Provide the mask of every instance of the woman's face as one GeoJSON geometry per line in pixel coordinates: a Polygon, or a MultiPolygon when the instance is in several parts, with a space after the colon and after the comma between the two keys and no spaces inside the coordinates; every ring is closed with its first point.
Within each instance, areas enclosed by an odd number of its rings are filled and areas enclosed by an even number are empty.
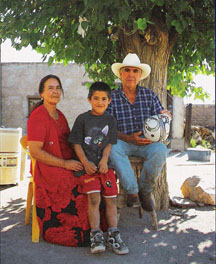
{"type": "Polygon", "coordinates": [[[44,84],[44,89],[42,93],[41,92],[41,96],[44,100],[44,103],[46,103],[50,104],[55,105],[60,101],[61,93],[61,88],[58,81],[54,78],[49,78],[44,84]]]}

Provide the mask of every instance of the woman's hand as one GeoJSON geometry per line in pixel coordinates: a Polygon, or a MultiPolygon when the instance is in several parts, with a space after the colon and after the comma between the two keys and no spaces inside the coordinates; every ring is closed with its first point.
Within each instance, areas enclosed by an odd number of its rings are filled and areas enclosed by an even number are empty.
{"type": "Polygon", "coordinates": [[[74,160],[64,160],[64,168],[68,170],[79,171],[83,169],[83,166],[81,162],[74,160]]]}
{"type": "Polygon", "coordinates": [[[79,159],[82,163],[85,169],[86,173],[90,175],[96,172],[97,170],[97,169],[96,165],[92,162],[91,162],[88,160],[82,147],[80,144],[74,144],[73,146],[77,156],[78,156],[79,159]]]}

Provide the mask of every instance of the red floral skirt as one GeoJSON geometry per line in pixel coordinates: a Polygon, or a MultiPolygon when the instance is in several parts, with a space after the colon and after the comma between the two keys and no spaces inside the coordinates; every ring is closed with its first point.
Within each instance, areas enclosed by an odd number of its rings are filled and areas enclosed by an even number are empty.
{"type": "MultiPolygon", "coordinates": [[[[90,228],[88,220],[88,206],[87,195],[79,193],[78,188],[80,184],[79,182],[79,178],[75,177],[69,177],[65,174],[55,191],[51,190],[42,184],[36,184],[35,189],[37,217],[41,236],[48,242],[61,245],[74,247],[79,246],[89,246],[90,242],[90,228]]],[[[107,226],[105,219],[105,209],[102,203],[100,208],[101,214],[101,229],[106,232],[107,226]]]]}

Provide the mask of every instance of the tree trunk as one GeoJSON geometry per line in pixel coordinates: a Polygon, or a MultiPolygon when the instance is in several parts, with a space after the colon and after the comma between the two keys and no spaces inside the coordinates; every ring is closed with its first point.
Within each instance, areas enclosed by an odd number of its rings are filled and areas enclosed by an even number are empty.
{"type": "MultiPolygon", "coordinates": [[[[132,34],[128,34],[123,29],[119,34],[120,48],[125,58],[128,53],[136,53],[140,59],[142,63],[148,63],[151,67],[151,72],[150,76],[142,81],[141,85],[152,90],[156,93],[165,109],[167,106],[167,74],[168,62],[171,51],[173,44],[169,38],[168,32],[164,31],[162,27],[159,27],[160,23],[156,23],[148,28],[144,34],[138,31],[132,34]]],[[[168,209],[169,205],[169,196],[167,180],[166,173],[166,165],[165,165],[160,176],[159,176],[154,192],[154,196],[156,204],[156,210],[164,210],[168,209]]]]}

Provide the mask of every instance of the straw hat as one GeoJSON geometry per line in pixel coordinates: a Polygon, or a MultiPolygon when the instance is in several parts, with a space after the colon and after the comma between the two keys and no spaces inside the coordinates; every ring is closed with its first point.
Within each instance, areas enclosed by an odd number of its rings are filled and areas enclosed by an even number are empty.
{"type": "Polygon", "coordinates": [[[120,69],[124,67],[135,67],[141,69],[141,71],[142,71],[140,80],[147,78],[151,71],[151,67],[147,64],[141,64],[140,61],[139,57],[134,53],[128,53],[128,54],[124,59],[122,63],[116,63],[112,64],[111,68],[114,74],[119,78],[120,78],[120,69]]]}

